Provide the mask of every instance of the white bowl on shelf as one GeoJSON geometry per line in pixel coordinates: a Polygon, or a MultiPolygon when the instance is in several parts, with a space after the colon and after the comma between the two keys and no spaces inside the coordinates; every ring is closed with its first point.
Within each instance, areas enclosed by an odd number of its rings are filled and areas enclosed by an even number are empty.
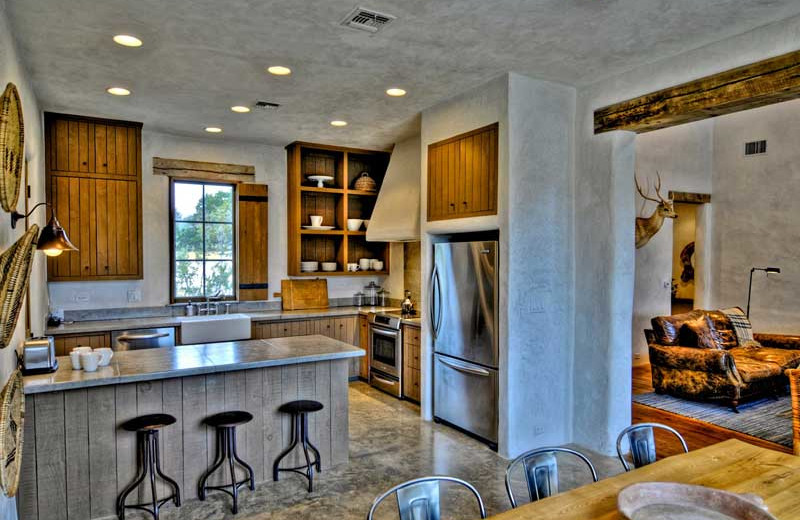
{"type": "Polygon", "coordinates": [[[302,272],[313,272],[319,270],[319,262],[315,261],[301,261],[300,266],[302,272]]]}
{"type": "Polygon", "coordinates": [[[321,263],[322,271],[327,272],[333,272],[337,270],[338,266],[339,265],[335,262],[323,262],[321,263]]]}
{"type": "Polygon", "coordinates": [[[350,218],[351,219],[347,219],[347,229],[352,232],[359,231],[364,220],[360,219],[350,218]]]}

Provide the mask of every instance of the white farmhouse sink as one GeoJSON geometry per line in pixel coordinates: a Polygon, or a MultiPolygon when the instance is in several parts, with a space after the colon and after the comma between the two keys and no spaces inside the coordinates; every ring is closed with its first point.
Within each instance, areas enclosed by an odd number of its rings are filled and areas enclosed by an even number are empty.
{"type": "Polygon", "coordinates": [[[251,339],[251,321],[249,316],[242,314],[228,314],[224,315],[198,316],[180,318],[181,326],[181,343],[185,345],[190,344],[207,343],[251,339]]]}

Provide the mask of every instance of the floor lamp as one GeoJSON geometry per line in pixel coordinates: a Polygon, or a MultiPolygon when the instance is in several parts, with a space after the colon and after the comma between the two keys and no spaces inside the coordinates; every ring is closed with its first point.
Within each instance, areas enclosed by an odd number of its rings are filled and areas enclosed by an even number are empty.
{"type": "Polygon", "coordinates": [[[751,296],[752,290],[752,285],[753,273],[756,271],[761,271],[765,272],[768,276],[772,274],[781,274],[781,269],[777,267],[752,267],[750,271],[748,294],[747,306],[746,315],[749,319],[750,309],[751,296]]]}

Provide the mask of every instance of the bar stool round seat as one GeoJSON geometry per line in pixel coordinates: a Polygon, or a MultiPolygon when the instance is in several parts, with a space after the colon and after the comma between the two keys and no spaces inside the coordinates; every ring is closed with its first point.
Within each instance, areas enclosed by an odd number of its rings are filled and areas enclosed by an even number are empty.
{"type": "Polygon", "coordinates": [[[311,400],[296,400],[285,403],[277,409],[281,412],[291,414],[292,418],[292,438],[290,446],[283,451],[275,460],[273,466],[273,481],[279,481],[279,472],[283,471],[294,472],[308,478],[308,492],[313,491],[313,472],[315,466],[318,473],[321,472],[321,459],[319,451],[308,439],[308,414],[322,410],[324,406],[319,402],[311,400]],[[293,451],[300,444],[306,462],[304,465],[288,468],[280,468],[280,462],[293,451]],[[309,448],[314,454],[314,461],[309,456],[309,448]]]}
{"type": "Polygon", "coordinates": [[[130,419],[122,424],[121,428],[127,431],[136,433],[137,451],[137,474],[133,481],[125,487],[118,496],[116,505],[117,515],[120,520],[124,520],[126,509],[137,509],[149,513],[155,520],[159,520],[160,510],[167,502],[172,501],[177,508],[181,505],[180,488],[176,481],[162,472],[159,446],[159,430],[175,423],[176,418],[168,414],[149,414],[130,419]],[[139,487],[149,476],[149,502],[134,504],[125,504],[127,497],[139,487]],[[157,477],[164,481],[172,493],[164,498],[158,498],[156,481],[157,477]]]}
{"type": "Polygon", "coordinates": [[[122,429],[133,432],[159,429],[173,424],[176,422],[176,418],[168,414],[149,414],[130,419],[121,425],[122,429]]]}
{"type": "Polygon", "coordinates": [[[200,500],[205,500],[208,492],[212,490],[221,491],[231,496],[233,500],[232,507],[233,514],[238,513],[238,496],[240,486],[248,485],[250,491],[255,490],[254,472],[251,466],[241,459],[237,454],[236,441],[236,427],[250,422],[253,418],[252,414],[245,411],[227,411],[215,414],[204,419],[204,423],[215,428],[216,432],[216,456],[213,465],[205,471],[198,484],[198,493],[200,500]],[[229,477],[229,483],[220,485],[207,485],[207,479],[222,466],[227,461],[229,477]],[[237,481],[235,463],[238,463],[247,474],[246,478],[237,481]]]}
{"type": "Polygon", "coordinates": [[[311,413],[319,411],[323,409],[323,405],[317,401],[309,400],[295,400],[281,405],[278,410],[281,412],[290,414],[311,413]]]}
{"type": "Polygon", "coordinates": [[[245,411],[228,411],[216,414],[206,418],[203,422],[210,426],[218,428],[227,428],[234,427],[245,424],[253,420],[253,415],[245,411]]]}

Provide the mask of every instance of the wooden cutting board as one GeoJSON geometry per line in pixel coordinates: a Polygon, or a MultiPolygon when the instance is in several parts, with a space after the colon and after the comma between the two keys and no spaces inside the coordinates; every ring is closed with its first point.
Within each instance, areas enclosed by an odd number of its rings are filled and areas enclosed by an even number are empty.
{"type": "Polygon", "coordinates": [[[283,310],[296,310],[326,308],[329,306],[327,280],[325,279],[315,279],[311,280],[281,280],[281,290],[282,306],[283,310]]]}

